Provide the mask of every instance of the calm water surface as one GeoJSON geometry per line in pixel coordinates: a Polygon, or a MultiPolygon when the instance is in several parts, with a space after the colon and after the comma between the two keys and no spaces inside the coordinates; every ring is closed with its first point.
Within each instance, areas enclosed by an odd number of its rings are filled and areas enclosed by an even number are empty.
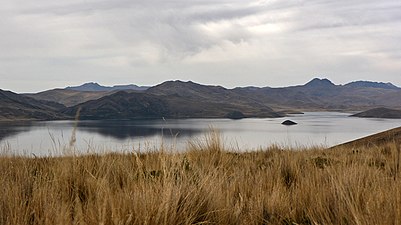
{"type": "Polygon", "coordinates": [[[61,155],[70,146],[74,146],[75,151],[84,153],[89,152],[128,151],[144,151],[155,150],[163,144],[167,148],[173,148],[179,150],[184,150],[190,140],[202,140],[211,127],[219,131],[227,148],[234,150],[251,150],[276,144],[286,147],[298,147],[323,146],[328,147],[389,129],[401,126],[401,120],[387,119],[371,119],[350,117],[345,113],[321,112],[314,112],[301,115],[295,115],[286,118],[260,119],[255,118],[238,120],[222,119],[189,119],[126,121],[81,121],[77,123],[73,121],[27,122],[0,123],[0,148],[3,154],[34,155],[61,155]],[[291,126],[282,126],[281,122],[287,119],[295,120],[299,125],[291,126]]]}

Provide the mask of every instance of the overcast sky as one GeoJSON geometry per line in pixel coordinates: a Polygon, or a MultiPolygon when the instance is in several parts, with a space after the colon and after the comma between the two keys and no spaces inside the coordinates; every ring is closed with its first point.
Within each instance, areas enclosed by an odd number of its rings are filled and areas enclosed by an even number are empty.
{"type": "Polygon", "coordinates": [[[314,77],[330,78],[334,83],[341,84],[354,80],[366,80],[391,82],[401,87],[401,0],[264,0],[255,1],[233,0],[72,0],[0,0],[0,88],[20,92],[32,92],[59,87],[81,84],[92,80],[104,85],[124,84],[153,85],[169,80],[191,80],[198,83],[222,85],[229,88],[236,86],[285,86],[305,83],[314,77]]]}

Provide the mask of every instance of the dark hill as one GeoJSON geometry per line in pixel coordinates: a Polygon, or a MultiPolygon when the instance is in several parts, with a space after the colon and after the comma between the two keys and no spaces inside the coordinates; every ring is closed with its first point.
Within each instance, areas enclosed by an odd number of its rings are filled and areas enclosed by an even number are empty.
{"type": "Polygon", "coordinates": [[[316,88],[324,88],[336,86],[331,81],[325,78],[326,79],[313,78],[315,79],[313,79],[304,85],[305,87],[316,88]]]}
{"type": "Polygon", "coordinates": [[[186,82],[178,81],[169,81],[148,89],[146,93],[152,94],[165,97],[169,100],[170,105],[174,107],[180,108],[180,104],[187,104],[188,108],[192,109],[191,111],[197,114],[195,117],[204,117],[201,115],[209,115],[212,117],[225,117],[225,115],[230,115],[234,112],[240,112],[246,117],[279,117],[283,115],[276,112],[266,104],[263,103],[248,96],[244,96],[232,90],[219,86],[211,86],[198,84],[190,81],[186,82]]]}
{"type": "Polygon", "coordinates": [[[7,91],[0,90],[0,120],[16,120],[14,119],[23,120],[29,120],[33,119],[42,120],[46,120],[59,119],[65,117],[56,111],[66,108],[62,105],[57,103],[45,101],[41,101],[11,92],[7,91]]]}
{"type": "Polygon", "coordinates": [[[211,98],[220,99],[226,97],[231,94],[231,91],[220,86],[210,86],[198,84],[190,81],[186,82],[180,81],[168,81],[150,88],[145,92],[153,94],[165,96],[174,95],[187,98],[206,99],[210,101],[214,99],[211,98]]]}
{"type": "Polygon", "coordinates": [[[130,93],[123,91],[121,91],[111,95],[103,97],[97,100],[92,100],[64,110],[63,113],[72,116],[76,114],[79,108],[80,110],[80,119],[87,119],[96,120],[99,119],[123,119],[156,118],[160,118],[164,116],[169,116],[171,112],[166,101],[155,96],[142,93],[130,93]]]}
{"type": "Polygon", "coordinates": [[[161,84],[148,89],[145,93],[153,94],[159,96],[168,96],[172,98],[182,98],[190,100],[195,101],[200,104],[201,102],[214,103],[225,105],[230,104],[228,105],[237,106],[243,108],[262,108],[269,111],[273,111],[270,107],[248,97],[245,97],[233,91],[220,86],[211,86],[203,85],[191,82],[173,81],[168,81],[161,84]]]}
{"type": "Polygon", "coordinates": [[[386,108],[375,108],[363,112],[352,115],[352,116],[356,117],[373,118],[380,118],[397,119],[401,119],[401,110],[390,109],[386,108]]]}

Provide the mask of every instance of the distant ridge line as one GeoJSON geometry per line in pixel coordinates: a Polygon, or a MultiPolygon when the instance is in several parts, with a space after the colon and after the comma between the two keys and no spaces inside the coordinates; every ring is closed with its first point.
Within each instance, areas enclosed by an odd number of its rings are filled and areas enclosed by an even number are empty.
{"type": "Polygon", "coordinates": [[[132,84],[124,85],[104,86],[101,85],[95,82],[89,82],[78,86],[69,86],[65,88],[65,90],[84,91],[95,91],[93,92],[100,91],[111,91],[124,90],[128,90],[143,91],[148,89],[150,87],[146,86],[140,86],[132,84]]]}

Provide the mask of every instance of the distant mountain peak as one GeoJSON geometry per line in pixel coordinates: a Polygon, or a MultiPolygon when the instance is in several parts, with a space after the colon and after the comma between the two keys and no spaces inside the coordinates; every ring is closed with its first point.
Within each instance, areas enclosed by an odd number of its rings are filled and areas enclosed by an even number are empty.
{"type": "Polygon", "coordinates": [[[95,82],[88,82],[81,85],[82,86],[101,86],[99,83],[95,82]]]}
{"type": "Polygon", "coordinates": [[[148,87],[142,86],[138,86],[133,84],[125,85],[105,86],[103,86],[95,82],[88,82],[78,86],[69,86],[65,88],[66,90],[83,91],[89,91],[93,92],[106,91],[125,90],[130,90],[143,91],[147,89],[148,89],[148,87]]]}
{"type": "Polygon", "coordinates": [[[307,83],[306,82],[305,86],[314,87],[325,87],[334,86],[336,85],[329,80],[330,79],[325,78],[321,79],[319,78],[315,78],[313,79],[307,83]]]}
{"type": "Polygon", "coordinates": [[[375,88],[392,89],[398,89],[400,88],[396,86],[389,82],[386,83],[382,82],[364,81],[355,81],[346,84],[343,86],[350,87],[360,87],[367,88],[365,87],[375,88]]]}
{"type": "Polygon", "coordinates": [[[189,81],[173,80],[169,80],[155,86],[151,87],[152,89],[159,88],[174,88],[178,87],[183,88],[190,88],[209,87],[213,87],[224,88],[220,86],[209,85],[205,85],[193,82],[194,81],[189,81]]]}
{"type": "Polygon", "coordinates": [[[166,81],[160,84],[185,84],[198,85],[198,84],[192,81],[188,81],[176,80],[169,80],[171,81],[166,81]]]}
{"type": "Polygon", "coordinates": [[[95,82],[88,82],[78,86],[69,86],[64,89],[68,90],[85,91],[103,91],[108,88],[103,86],[95,82]]]}

